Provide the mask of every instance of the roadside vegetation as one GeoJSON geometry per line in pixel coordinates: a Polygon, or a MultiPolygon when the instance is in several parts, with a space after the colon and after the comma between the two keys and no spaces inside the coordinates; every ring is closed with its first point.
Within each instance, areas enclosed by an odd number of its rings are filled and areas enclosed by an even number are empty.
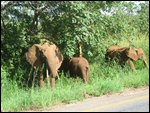
{"type": "Polygon", "coordinates": [[[134,63],[137,70],[132,71],[128,65],[123,68],[116,64],[107,64],[104,59],[105,52],[108,47],[113,44],[117,44],[123,47],[130,46],[137,48],[142,48],[146,55],[148,63],[149,61],[149,2],[144,2],[137,5],[133,2],[110,2],[112,1],[104,2],[83,2],[79,1],[71,2],[52,2],[44,1],[31,2],[27,1],[21,2],[15,1],[13,2],[1,2],[1,74],[1,109],[4,111],[17,111],[40,108],[48,106],[52,106],[61,103],[70,103],[85,99],[90,96],[98,96],[122,91],[127,88],[136,88],[150,85],[149,84],[149,70],[146,68],[141,59],[134,63]],[[60,79],[56,81],[56,88],[52,91],[50,88],[49,83],[45,83],[44,88],[39,88],[35,80],[34,86],[28,88],[27,81],[31,68],[31,67],[26,60],[24,54],[33,44],[42,42],[45,39],[56,43],[65,57],[72,57],[76,51],[76,44],[81,41],[83,44],[83,49],[84,57],[87,58],[90,64],[89,84],[84,84],[80,78],[71,78],[63,73],[60,74],[60,79]],[[112,10],[116,10],[110,15],[102,14],[105,12],[111,12],[112,10]],[[38,8],[42,10],[36,14],[38,8]]]}

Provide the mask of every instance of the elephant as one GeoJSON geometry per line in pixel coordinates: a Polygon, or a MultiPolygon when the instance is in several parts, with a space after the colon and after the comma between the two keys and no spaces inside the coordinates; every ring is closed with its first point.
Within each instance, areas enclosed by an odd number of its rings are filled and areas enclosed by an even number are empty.
{"type": "MultiPolygon", "coordinates": [[[[44,63],[46,66],[47,74],[48,74],[48,70],[49,70],[51,75],[50,80],[50,85],[52,89],[55,87],[55,80],[58,75],[58,70],[61,65],[61,64],[63,60],[63,56],[60,51],[58,47],[54,44],[45,43],[43,44],[35,44],[30,48],[28,50],[25,54],[26,58],[27,61],[32,65],[34,69],[38,69],[40,73],[39,80],[39,85],[42,86],[43,86],[43,80],[42,67],[44,63]]],[[[46,76],[48,77],[48,75],[46,76]]]]}
{"type": "Polygon", "coordinates": [[[142,59],[144,63],[144,65],[148,68],[149,68],[145,54],[143,50],[141,49],[143,48],[132,49],[134,48],[128,47],[120,47],[117,45],[112,45],[111,47],[106,50],[105,58],[107,62],[108,61],[110,60],[110,61],[114,60],[123,67],[124,67],[125,63],[128,61],[129,64],[132,70],[135,70],[135,65],[134,67],[133,61],[137,61],[138,59],[142,59]]]}
{"type": "Polygon", "coordinates": [[[59,70],[62,71],[62,70],[66,73],[69,71],[70,76],[73,77],[77,77],[77,76],[83,79],[84,83],[88,83],[89,79],[89,64],[87,60],[88,59],[86,59],[83,57],[73,57],[71,58],[64,58],[63,62],[59,70]]]}

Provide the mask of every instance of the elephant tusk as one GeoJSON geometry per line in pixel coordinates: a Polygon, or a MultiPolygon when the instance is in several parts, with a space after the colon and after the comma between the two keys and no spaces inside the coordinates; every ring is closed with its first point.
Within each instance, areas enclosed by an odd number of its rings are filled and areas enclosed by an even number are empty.
{"type": "Polygon", "coordinates": [[[46,77],[48,78],[49,77],[48,72],[48,68],[46,68],[46,77]]]}

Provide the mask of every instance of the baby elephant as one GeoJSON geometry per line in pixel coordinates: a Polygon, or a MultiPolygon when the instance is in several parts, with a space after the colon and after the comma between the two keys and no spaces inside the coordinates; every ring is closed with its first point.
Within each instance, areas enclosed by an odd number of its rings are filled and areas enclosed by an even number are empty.
{"type": "Polygon", "coordinates": [[[118,45],[114,45],[112,46],[106,50],[106,52],[105,57],[106,61],[110,61],[114,60],[123,67],[124,67],[126,62],[128,62],[128,63],[133,71],[134,69],[135,71],[135,65],[134,67],[133,61],[137,61],[138,59],[142,59],[144,64],[148,69],[149,67],[147,61],[147,59],[145,53],[142,48],[137,48],[137,49],[129,47],[119,47],[118,45]]]}
{"type": "Polygon", "coordinates": [[[85,58],[81,57],[74,57],[72,58],[64,58],[63,62],[59,70],[62,71],[62,70],[66,73],[68,70],[70,75],[70,76],[75,77],[79,76],[80,77],[82,78],[85,83],[88,83],[89,75],[89,64],[87,60],[85,58]]]}

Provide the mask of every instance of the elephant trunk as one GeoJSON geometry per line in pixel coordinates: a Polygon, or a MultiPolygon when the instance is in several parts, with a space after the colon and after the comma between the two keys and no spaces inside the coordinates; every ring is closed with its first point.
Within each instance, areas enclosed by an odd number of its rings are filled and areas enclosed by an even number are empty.
{"type": "Polygon", "coordinates": [[[52,89],[53,90],[55,86],[55,78],[50,78],[50,85],[52,89]]]}
{"type": "Polygon", "coordinates": [[[50,76],[50,85],[52,89],[55,87],[55,80],[56,76],[58,76],[57,70],[56,67],[56,63],[51,61],[52,62],[48,61],[47,64],[48,62],[48,67],[50,71],[51,75],[50,76]]]}
{"type": "Polygon", "coordinates": [[[50,71],[52,79],[53,78],[54,78],[58,75],[56,67],[56,64],[52,63],[48,63],[48,67],[50,71]]]}
{"type": "Polygon", "coordinates": [[[149,66],[146,60],[143,60],[145,66],[149,69],[149,66]]]}

